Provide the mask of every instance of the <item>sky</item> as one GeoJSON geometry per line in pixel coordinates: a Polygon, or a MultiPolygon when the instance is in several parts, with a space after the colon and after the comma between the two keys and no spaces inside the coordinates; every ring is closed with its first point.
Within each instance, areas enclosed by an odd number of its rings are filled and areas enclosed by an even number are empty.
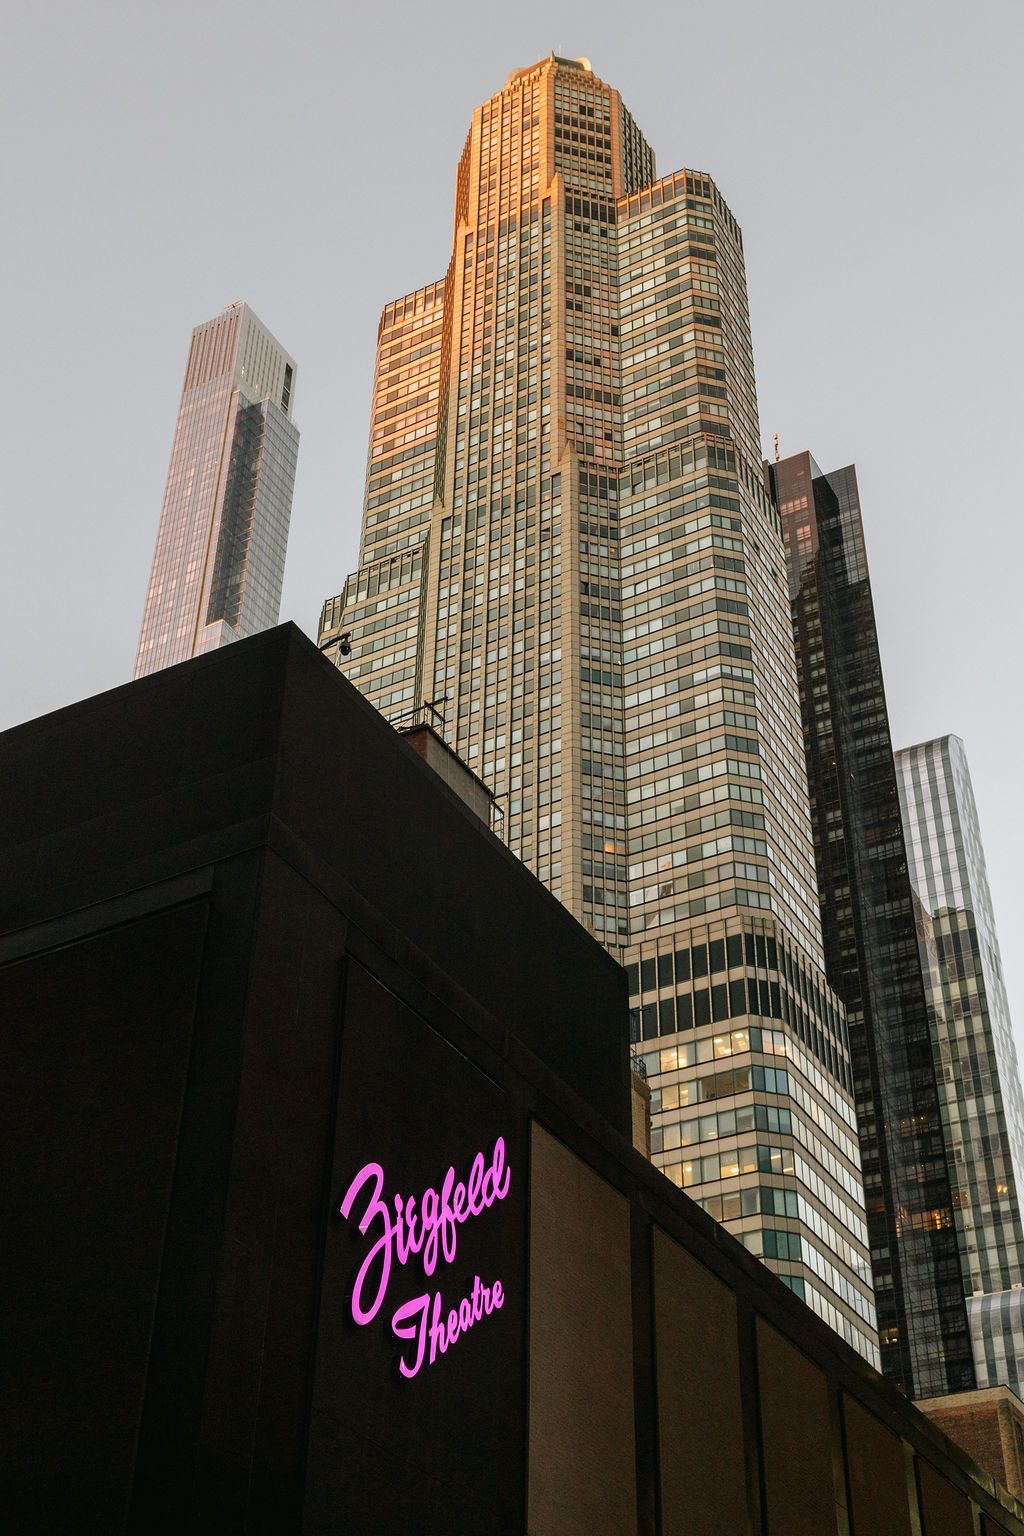
{"type": "Polygon", "coordinates": [[[855,0],[718,1],[714,6],[519,0],[506,7],[441,0],[429,5],[196,0],[141,4],[40,2],[8,19],[0,62],[0,119],[3,129],[0,301],[7,366],[2,370],[3,475],[0,496],[0,730],[130,678],[191,330],[235,299],[246,299],[299,363],[293,415],[302,433],[282,614],[314,637],[321,601],[339,590],[356,557],[377,318],[385,302],[443,275],[449,255],[455,168],[474,106],[547,52],[591,58],[595,73],[617,87],[656,152],[659,174],[684,166],[710,172],[743,227],[764,448],[778,431],[783,456],[809,448],[824,470],[857,463],[894,745],[952,732],[964,738],[975,785],[1019,1049],[1024,1056],[1024,821],[1020,783],[1024,605],[1012,582],[1024,559],[1020,478],[1024,94],[1024,7],[1019,0],[855,0]]]}

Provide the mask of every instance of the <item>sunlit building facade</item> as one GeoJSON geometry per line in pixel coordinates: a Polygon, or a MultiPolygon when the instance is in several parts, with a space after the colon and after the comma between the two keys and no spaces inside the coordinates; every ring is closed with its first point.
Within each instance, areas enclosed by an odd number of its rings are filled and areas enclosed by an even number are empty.
{"type": "Polygon", "coordinates": [[[583,61],[551,57],[510,76],[503,90],[476,110],[456,178],[454,240],[447,274],[384,309],[379,335],[359,569],[321,614],[320,646],[396,725],[430,704],[454,749],[496,794],[504,841],[630,970],[634,1051],[652,1086],[652,1157],[874,1364],[878,1356],[848,1040],[841,1004],[826,984],[784,554],[778,518],[763,487],[741,231],[711,178],[687,169],[657,180],[653,154],[617,93],[583,61]]]}
{"type": "Polygon", "coordinates": [[[134,671],[137,678],[273,626],[278,620],[298,445],[298,432],[291,418],[296,369],[294,363],[245,303],[236,303],[193,331],[134,671]]]}
{"type": "Polygon", "coordinates": [[[844,1004],[851,1047],[882,1362],[885,1373],[913,1397],[937,1396],[973,1387],[974,1372],[932,1039],[934,1025],[919,936],[920,914],[909,876],[855,467],[824,473],[806,451],[766,465],[766,483],[782,521],[799,677],[827,975],[844,1004]]]}
{"type": "Polygon", "coordinates": [[[1005,1383],[1019,1391],[1024,1381],[1024,1326],[1020,1287],[1024,1284],[1024,1232],[1020,1213],[1024,1182],[1024,1103],[976,805],[963,741],[949,735],[899,751],[896,760],[911,879],[930,922],[929,978],[933,991],[939,1083],[965,1290],[968,1296],[978,1385],[1005,1383]]]}

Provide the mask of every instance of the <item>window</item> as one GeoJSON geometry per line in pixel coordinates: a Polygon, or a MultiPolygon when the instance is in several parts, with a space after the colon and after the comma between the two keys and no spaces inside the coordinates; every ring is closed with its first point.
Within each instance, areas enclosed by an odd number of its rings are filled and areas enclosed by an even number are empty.
{"type": "Polygon", "coordinates": [[[751,1085],[751,1069],[747,1067],[714,1073],[698,1080],[701,1100],[707,1101],[732,1095],[749,1090],[751,1085]]]}

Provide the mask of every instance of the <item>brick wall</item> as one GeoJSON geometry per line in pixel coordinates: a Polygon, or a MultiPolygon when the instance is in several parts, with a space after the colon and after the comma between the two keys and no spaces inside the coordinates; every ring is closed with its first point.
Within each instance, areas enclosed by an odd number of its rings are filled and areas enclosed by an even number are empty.
{"type": "Polygon", "coordinates": [[[964,1452],[1018,1498],[1024,1497],[1024,1404],[1005,1386],[921,1401],[917,1404],[964,1452]]]}

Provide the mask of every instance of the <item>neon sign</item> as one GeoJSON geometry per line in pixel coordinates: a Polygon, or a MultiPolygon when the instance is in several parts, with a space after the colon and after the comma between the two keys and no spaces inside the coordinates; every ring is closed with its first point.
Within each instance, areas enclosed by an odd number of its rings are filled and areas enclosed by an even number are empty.
{"type": "MultiPolygon", "coordinates": [[[[385,1301],[394,1265],[403,1270],[418,1259],[425,1276],[432,1277],[440,1260],[449,1265],[456,1259],[459,1228],[508,1196],[510,1181],[504,1139],[498,1137],[488,1162],[482,1152],[475,1154],[466,1181],[457,1181],[454,1167],[448,1167],[439,1191],[428,1187],[420,1196],[395,1194],[389,1203],[384,1197],[385,1174],[379,1163],[369,1162],[354,1176],[339,1205],[341,1218],[350,1220],[362,1194],[367,1198],[357,1229],[364,1237],[374,1227],[376,1235],[357,1272],[351,1294],[351,1316],[357,1325],[366,1326],[376,1318],[385,1301]]],[[[505,1298],[501,1280],[486,1285],[477,1274],[468,1294],[446,1313],[441,1291],[427,1292],[399,1305],[392,1315],[391,1329],[406,1350],[398,1359],[398,1371],[407,1378],[415,1377],[425,1364],[431,1365],[479,1321],[503,1306],[505,1298]]]]}

